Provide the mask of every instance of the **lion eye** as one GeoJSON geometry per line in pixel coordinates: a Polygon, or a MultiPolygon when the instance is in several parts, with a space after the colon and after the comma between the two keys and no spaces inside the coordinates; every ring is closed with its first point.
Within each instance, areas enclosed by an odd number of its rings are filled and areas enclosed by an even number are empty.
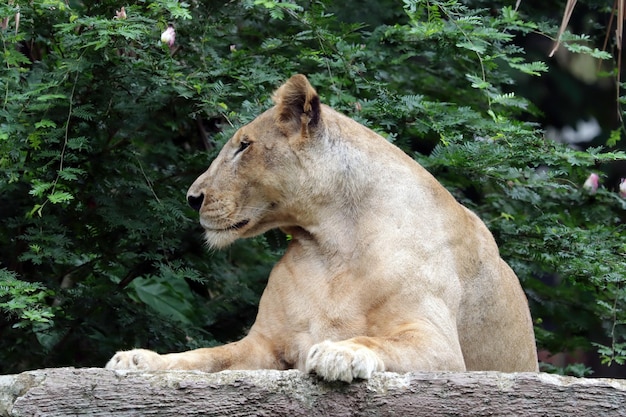
{"type": "Polygon", "coordinates": [[[251,143],[247,141],[241,141],[239,145],[239,147],[235,153],[235,155],[242,152],[247,148],[249,147],[251,143]]]}

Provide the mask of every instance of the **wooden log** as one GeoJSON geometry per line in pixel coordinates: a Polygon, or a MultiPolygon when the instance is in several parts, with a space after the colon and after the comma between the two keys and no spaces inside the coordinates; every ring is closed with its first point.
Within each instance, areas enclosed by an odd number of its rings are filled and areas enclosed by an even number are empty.
{"type": "Polygon", "coordinates": [[[626,416],[626,381],[606,379],[585,379],[544,374],[484,372],[452,373],[413,373],[409,374],[377,373],[370,380],[351,383],[329,383],[296,371],[228,371],[212,373],[180,371],[146,372],[112,371],[96,368],[59,368],[30,371],[15,375],[0,376],[0,416],[22,417],[45,416],[231,416],[515,416],[626,416]]]}

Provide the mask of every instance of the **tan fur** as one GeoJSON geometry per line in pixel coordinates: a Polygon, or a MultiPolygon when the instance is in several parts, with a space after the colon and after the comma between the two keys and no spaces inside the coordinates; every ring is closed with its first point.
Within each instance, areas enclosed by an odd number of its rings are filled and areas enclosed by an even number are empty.
{"type": "Polygon", "coordinates": [[[298,368],[332,381],[370,377],[374,371],[496,370],[503,371],[537,371],[537,358],[532,323],[526,299],[513,270],[501,259],[493,237],[478,217],[458,203],[427,171],[392,144],[360,124],[319,103],[319,97],[304,75],[296,75],[279,88],[274,97],[276,105],[242,128],[228,142],[206,172],[191,185],[187,196],[199,205],[200,219],[210,245],[221,248],[240,238],[250,237],[278,227],[293,237],[283,258],[274,267],[260,302],[258,316],[248,335],[238,342],[217,347],[163,355],[144,350],[119,351],[106,366],[111,369],[195,369],[213,372],[225,369],[298,368]]]}

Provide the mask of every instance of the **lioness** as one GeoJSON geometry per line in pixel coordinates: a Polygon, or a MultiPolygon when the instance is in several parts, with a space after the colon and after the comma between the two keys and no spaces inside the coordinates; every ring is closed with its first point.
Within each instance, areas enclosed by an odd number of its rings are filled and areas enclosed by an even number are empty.
{"type": "Polygon", "coordinates": [[[259,304],[257,319],[244,339],[218,347],[162,355],[141,349],[119,352],[105,366],[110,369],[192,369],[212,372],[227,369],[295,368],[314,373],[327,380],[351,381],[356,378],[369,378],[375,371],[460,371],[467,370],[538,371],[533,327],[527,301],[515,274],[501,258],[492,235],[478,217],[463,206],[420,165],[376,133],[321,103],[318,95],[304,75],[295,75],[274,93],[274,106],[237,131],[207,170],[191,186],[187,194],[189,204],[197,210],[209,245],[222,248],[239,238],[254,236],[276,227],[293,237],[283,257],[273,269],[259,304]]]}

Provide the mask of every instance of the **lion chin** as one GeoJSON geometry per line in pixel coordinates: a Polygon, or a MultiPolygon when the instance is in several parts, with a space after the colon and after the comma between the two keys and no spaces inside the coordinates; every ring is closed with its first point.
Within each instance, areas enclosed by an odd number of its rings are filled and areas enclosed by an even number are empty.
{"type": "Polygon", "coordinates": [[[271,272],[259,304],[257,317],[247,336],[238,341],[220,346],[164,355],[141,349],[118,352],[105,366],[110,369],[182,369],[214,372],[226,369],[299,369],[325,379],[347,381],[369,378],[375,372],[494,370],[508,372],[538,371],[533,325],[526,297],[514,272],[501,258],[493,237],[480,218],[463,206],[419,164],[375,132],[323,104],[305,76],[294,75],[274,93],[274,106],[235,133],[206,171],[188,188],[187,202],[198,211],[208,246],[220,249],[239,239],[254,236],[276,227],[292,236],[285,253],[271,272]]]}
{"type": "Polygon", "coordinates": [[[235,241],[240,238],[242,229],[249,225],[250,221],[251,220],[247,219],[238,222],[220,227],[212,224],[207,224],[201,220],[201,225],[204,229],[204,233],[205,241],[209,247],[219,249],[224,248],[230,245],[235,241]]]}

